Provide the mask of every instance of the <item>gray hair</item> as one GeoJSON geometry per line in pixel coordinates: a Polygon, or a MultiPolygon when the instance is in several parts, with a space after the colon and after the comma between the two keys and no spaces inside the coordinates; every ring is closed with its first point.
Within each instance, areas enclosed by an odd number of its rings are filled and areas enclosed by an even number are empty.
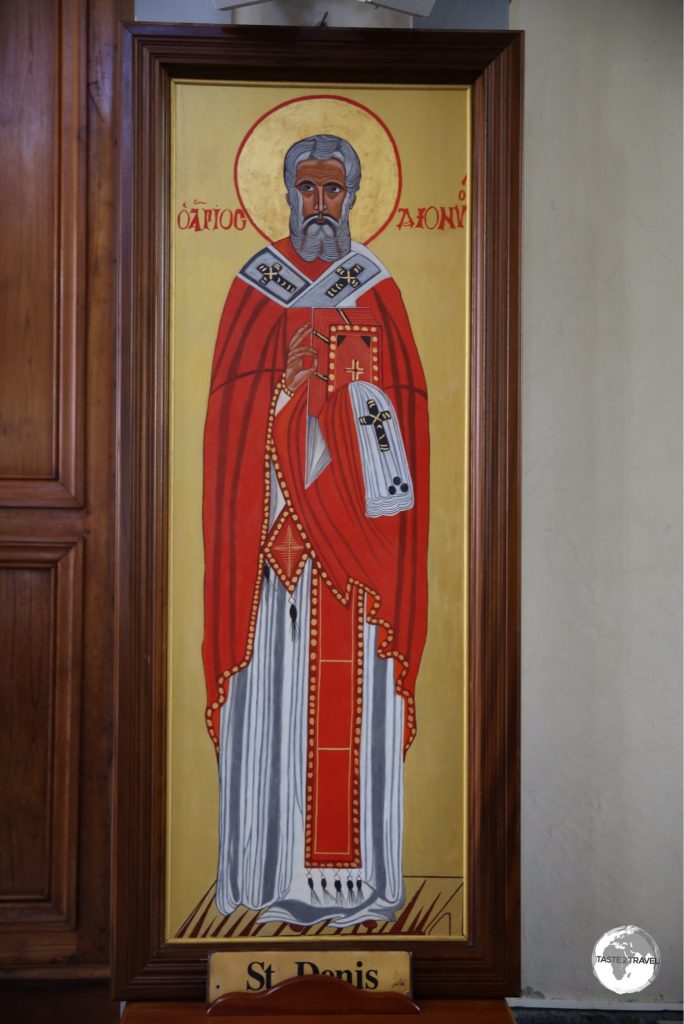
{"type": "Polygon", "coordinates": [[[288,193],[295,187],[296,169],[300,162],[311,159],[318,160],[336,159],[344,166],[347,192],[354,197],[361,183],[361,166],[359,158],[355,150],[345,139],[333,135],[319,134],[295,142],[288,150],[284,159],[284,180],[288,193]]]}
{"type": "Polygon", "coordinates": [[[349,212],[354,203],[361,179],[361,166],[359,158],[352,146],[345,140],[336,136],[320,134],[295,142],[288,150],[284,159],[284,178],[290,210],[290,239],[297,252],[307,263],[319,258],[331,263],[346,254],[351,250],[351,237],[349,223],[349,212]],[[339,222],[327,217],[328,223],[305,224],[303,220],[303,199],[295,185],[297,167],[303,160],[319,160],[336,159],[344,166],[346,191],[339,222]]]}

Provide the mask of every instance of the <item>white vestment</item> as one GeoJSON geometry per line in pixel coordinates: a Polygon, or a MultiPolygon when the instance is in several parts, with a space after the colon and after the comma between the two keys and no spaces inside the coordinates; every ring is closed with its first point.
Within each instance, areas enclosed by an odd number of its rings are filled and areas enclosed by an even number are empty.
{"type": "MultiPolygon", "coordinates": [[[[394,686],[394,660],[377,656],[376,626],[364,622],[363,701],[360,754],[360,806],[361,865],[350,869],[307,869],[304,850],[310,596],[312,563],[309,558],[292,595],[272,571],[265,574],[258,611],[253,653],[249,665],[232,679],[227,701],[221,711],[219,757],[220,793],[219,855],[216,901],[220,912],[228,916],[239,904],[263,911],[259,919],[309,925],[328,919],[333,927],[348,927],[370,919],[392,920],[405,899],[402,871],[403,793],[402,757],[404,705],[394,686]],[[290,613],[293,604],[297,608],[296,625],[290,613]]],[[[391,401],[377,386],[357,381],[347,388],[353,407],[366,493],[366,515],[396,515],[413,504],[413,491],[402,438],[391,401]],[[357,425],[370,397],[393,412],[387,425],[392,462],[373,442],[372,432],[357,425]],[[396,475],[408,483],[408,491],[388,495],[388,485],[396,475]]],[[[311,481],[328,466],[319,436],[307,445],[311,481]]],[[[285,503],[274,470],[271,472],[269,521],[272,526],[285,503]]],[[[282,393],[276,412],[286,399],[282,393]]]]}

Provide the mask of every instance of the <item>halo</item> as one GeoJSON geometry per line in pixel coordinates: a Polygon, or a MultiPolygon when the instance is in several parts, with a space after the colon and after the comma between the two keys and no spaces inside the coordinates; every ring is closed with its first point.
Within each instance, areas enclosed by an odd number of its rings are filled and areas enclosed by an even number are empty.
{"type": "Polygon", "coordinates": [[[283,162],[286,151],[297,140],[320,133],[336,135],[346,139],[356,151],[361,161],[362,180],[350,217],[351,235],[367,244],[388,226],[398,207],[401,188],[401,165],[397,146],[387,126],[373,111],[354,100],[334,95],[310,95],[288,100],[268,110],[252,125],[239,146],[234,163],[234,180],[239,201],[253,227],[270,242],[288,236],[290,211],[286,199],[283,178],[283,162]]]}

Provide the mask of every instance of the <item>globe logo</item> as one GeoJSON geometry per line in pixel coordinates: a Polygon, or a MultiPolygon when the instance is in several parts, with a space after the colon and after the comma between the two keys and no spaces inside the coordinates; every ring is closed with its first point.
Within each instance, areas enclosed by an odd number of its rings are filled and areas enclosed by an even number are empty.
{"type": "Polygon", "coordinates": [[[660,967],[660,951],[654,939],[646,932],[637,926],[627,925],[610,930],[597,941],[592,954],[592,966],[594,974],[603,986],[617,994],[629,994],[639,992],[651,984],[657,975],[660,967]]]}

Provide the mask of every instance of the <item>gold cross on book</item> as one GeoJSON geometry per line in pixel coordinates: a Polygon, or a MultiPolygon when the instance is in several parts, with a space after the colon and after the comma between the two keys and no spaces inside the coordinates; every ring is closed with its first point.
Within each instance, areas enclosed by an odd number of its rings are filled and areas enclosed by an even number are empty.
{"type": "Polygon", "coordinates": [[[345,372],[349,373],[351,376],[353,381],[357,381],[365,372],[364,367],[359,363],[357,359],[354,359],[350,367],[345,368],[345,372]]]}

